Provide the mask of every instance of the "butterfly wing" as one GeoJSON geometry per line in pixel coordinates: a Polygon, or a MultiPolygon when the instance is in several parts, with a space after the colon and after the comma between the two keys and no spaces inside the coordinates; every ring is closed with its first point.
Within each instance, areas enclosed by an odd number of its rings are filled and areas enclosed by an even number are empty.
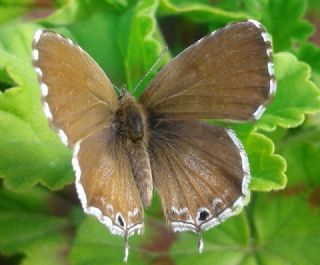
{"type": "Polygon", "coordinates": [[[118,103],[116,95],[109,80],[102,70],[88,54],[70,40],[56,33],[44,30],[40,30],[36,32],[33,44],[33,64],[37,72],[42,91],[44,111],[53,126],[59,133],[64,143],[73,146],[76,142],[92,133],[99,128],[108,126],[117,108],[118,103]]]}
{"type": "Polygon", "coordinates": [[[40,30],[36,32],[33,44],[33,63],[39,78],[41,85],[45,113],[50,120],[52,125],[59,133],[63,141],[67,144],[74,147],[73,166],[76,173],[76,186],[78,194],[85,212],[95,216],[110,229],[111,233],[127,236],[142,229],[143,215],[141,201],[131,170],[130,162],[121,142],[117,140],[112,122],[114,114],[118,107],[118,101],[109,79],[91,57],[78,46],[71,41],[54,32],[40,30]]]}
{"type": "Polygon", "coordinates": [[[129,159],[125,151],[122,140],[117,139],[116,132],[113,127],[108,127],[100,130],[89,136],[81,142],[76,144],[72,163],[76,173],[76,186],[84,211],[97,217],[99,221],[106,225],[113,234],[118,234],[124,236],[129,236],[135,232],[140,233],[143,226],[143,210],[139,192],[136,185],[131,171],[131,167],[129,159]]]}
{"type": "Polygon", "coordinates": [[[150,139],[150,160],[155,186],[160,195],[166,218],[174,231],[183,231],[188,230],[196,232],[206,230],[219,224],[229,217],[237,213],[245,204],[249,195],[250,172],[247,157],[241,143],[231,130],[202,123],[198,121],[184,121],[160,120],[151,130],[150,139]]]}
{"type": "Polygon", "coordinates": [[[231,24],[203,38],[186,49],[161,69],[141,96],[140,102],[148,108],[150,113],[164,118],[187,119],[210,119],[208,118],[242,121],[246,120],[259,119],[263,112],[266,105],[276,90],[276,84],[273,70],[271,41],[263,26],[258,21],[251,20],[242,22],[231,24]]]}

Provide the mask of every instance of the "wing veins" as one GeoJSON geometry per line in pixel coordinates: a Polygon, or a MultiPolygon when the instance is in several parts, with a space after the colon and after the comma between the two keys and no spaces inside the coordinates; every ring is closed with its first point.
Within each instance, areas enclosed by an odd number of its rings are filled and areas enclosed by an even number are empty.
{"type": "Polygon", "coordinates": [[[98,96],[98,95],[94,93],[90,90],[88,91],[91,96],[99,102],[111,108],[111,107],[110,103],[105,101],[98,96]]]}
{"type": "MultiPolygon", "coordinates": [[[[173,156],[173,160],[175,160],[182,173],[184,173],[185,176],[187,176],[186,180],[188,181],[193,188],[196,193],[198,193],[199,196],[197,197],[201,198],[201,199],[205,206],[207,202],[206,201],[203,197],[201,193],[196,187],[192,181],[190,181],[190,177],[189,173],[187,173],[185,169],[178,163],[180,162],[176,157],[180,156],[179,155],[178,151],[177,153],[176,151],[177,155],[178,156],[173,156]]],[[[197,176],[199,175],[197,174],[196,174],[197,176]]],[[[178,175],[177,176],[178,178],[178,175]]],[[[210,205],[210,202],[209,203],[210,205]]]]}
{"type": "Polygon", "coordinates": [[[83,108],[75,112],[71,112],[67,115],[64,115],[63,118],[58,120],[59,122],[63,122],[67,120],[72,116],[75,116],[73,120],[76,120],[77,122],[76,116],[77,116],[92,109],[96,106],[102,103],[98,102],[96,102],[90,105],[86,106],[86,108],[83,108]]]}
{"type": "Polygon", "coordinates": [[[226,162],[228,161],[222,160],[223,159],[217,157],[210,153],[209,153],[201,148],[197,146],[190,141],[189,141],[185,138],[180,135],[170,132],[168,133],[170,134],[177,137],[178,138],[179,138],[183,141],[189,145],[190,145],[196,149],[197,149],[206,155],[209,155],[210,158],[210,156],[214,158],[215,158],[220,161],[227,164],[229,166],[234,169],[238,169],[237,168],[233,166],[233,164],[226,162]]]}
{"type": "MultiPolygon", "coordinates": [[[[208,84],[204,84],[196,85],[200,82],[198,81],[195,85],[187,88],[183,90],[178,93],[173,94],[169,96],[158,100],[153,103],[153,106],[157,106],[162,103],[170,99],[175,98],[181,96],[187,92],[188,92],[191,90],[195,90],[200,89],[206,87],[221,86],[218,82],[218,84],[216,83],[208,84]]],[[[246,72],[242,72],[238,74],[240,75],[246,72]]],[[[201,79],[201,81],[207,80],[205,79],[201,79]]],[[[215,95],[211,95],[211,97],[215,97],[215,95]]],[[[258,86],[253,86],[256,87],[261,87],[260,85],[258,86]]],[[[206,79],[208,79],[211,77],[209,76],[210,77],[206,79]]],[[[253,72],[255,71],[250,71],[253,72]]],[[[233,76],[235,76],[234,74],[233,76]]],[[[188,95],[187,93],[186,95],[188,95]]]]}
{"type": "Polygon", "coordinates": [[[178,184],[182,192],[185,202],[187,205],[188,209],[192,209],[185,194],[186,194],[180,179],[179,178],[177,174],[172,166],[172,162],[167,158],[169,157],[166,157],[167,163],[171,169],[171,174],[172,172],[175,176],[176,181],[177,179],[177,184],[178,184]]]}

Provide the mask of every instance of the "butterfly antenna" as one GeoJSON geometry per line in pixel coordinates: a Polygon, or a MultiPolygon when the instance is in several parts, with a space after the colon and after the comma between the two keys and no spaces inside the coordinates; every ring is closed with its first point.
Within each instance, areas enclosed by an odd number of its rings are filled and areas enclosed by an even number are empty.
{"type": "Polygon", "coordinates": [[[201,232],[198,232],[199,239],[198,240],[198,250],[200,254],[202,254],[204,247],[204,245],[202,237],[201,232]]]}
{"type": "Polygon", "coordinates": [[[113,86],[117,92],[118,94],[119,95],[121,91],[114,83],[113,86]]]}
{"type": "Polygon", "coordinates": [[[145,80],[155,68],[163,58],[167,51],[168,51],[168,47],[165,47],[161,52],[158,59],[156,61],[151,67],[140,80],[133,90],[133,95],[137,89],[145,80]]]}
{"type": "Polygon", "coordinates": [[[125,253],[124,257],[123,262],[127,263],[128,260],[129,250],[128,236],[126,233],[125,238],[125,248],[124,253],[125,251],[124,255],[125,253]]]}

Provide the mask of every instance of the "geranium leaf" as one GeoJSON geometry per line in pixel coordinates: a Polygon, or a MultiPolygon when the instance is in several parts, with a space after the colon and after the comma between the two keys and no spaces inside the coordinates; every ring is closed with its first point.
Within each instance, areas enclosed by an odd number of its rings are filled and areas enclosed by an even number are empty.
{"type": "MultiPolygon", "coordinates": [[[[125,245],[124,238],[117,236],[111,235],[108,229],[93,217],[87,217],[80,227],[72,249],[69,258],[73,265],[79,265],[92,264],[96,265],[113,264],[123,264],[124,252],[125,245]]],[[[148,264],[146,259],[146,253],[141,249],[139,247],[143,240],[141,236],[134,236],[129,239],[130,246],[129,263],[132,264],[148,264]]],[[[150,259],[151,254],[147,255],[150,259]]]]}
{"type": "Polygon", "coordinates": [[[290,0],[284,1],[272,0],[266,1],[262,0],[266,3],[261,10],[261,17],[257,17],[267,28],[271,34],[273,38],[274,47],[276,51],[282,51],[286,49],[290,49],[295,41],[299,42],[306,40],[310,36],[313,31],[313,27],[308,21],[303,18],[303,16],[306,10],[306,0],[290,0]]]}
{"type": "MultiPolygon", "coordinates": [[[[47,186],[55,189],[60,188],[73,180],[73,175],[70,164],[71,154],[70,150],[64,147],[54,132],[50,129],[42,111],[38,84],[33,70],[30,63],[26,60],[0,49],[0,68],[5,69],[7,74],[14,83],[14,87],[8,88],[3,92],[0,91],[0,132],[1,136],[0,145],[1,154],[0,161],[0,176],[5,178],[5,184],[13,188],[21,188],[30,187],[39,182],[47,186]]],[[[33,26],[28,30],[31,37],[33,34],[33,26]]],[[[24,41],[21,46],[27,45],[24,41]]],[[[27,30],[24,26],[22,30],[27,30]]]]}
{"type": "MultiPolygon", "coordinates": [[[[314,161],[319,161],[320,157],[320,130],[319,126],[310,126],[293,132],[289,131],[283,138],[278,140],[277,144],[279,152],[284,156],[288,164],[288,168],[287,173],[290,181],[290,185],[298,185],[311,188],[315,187],[320,185],[320,164],[314,161]]],[[[317,120],[318,124],[319,125],[319,120],[317,120]]]]}
{"type": "Polygon", "coordinates": [[[286,169],[286,163],[283,157],[274,153],[274,145],[272,141],[268,138],[262,134],[256,132],[252,132],[246,140],[244,140],[244,146],[248,151],[248,155],[250,163],[250,167],[252,176],[252,181],[250,185],[250,189],[257,191],[266,191],[282,189],[285,187],[287,181],[285,173],[286,169]]]}
{"type": "Polygon", "coordinates": [[[198,23],[202,23],[206,22],[209,23],[215,21],[221,23],[225,23],[230,21],[241,20],[247,18],[247,14],[240,12],[233,12],[224,10],[216,7],[208,3],[208,1],[203,1],[199,2],[186,0],[181,1],[173,0],[161,0],[160,5],[159,12],[161,16],[176,15],[181,15],[185,16],[194,21],[198,23]]]}
{"type": "Polygon", "coordinates": [[[223,224],[203,234],[204,244],[204,252],[200,255],[197,251],[196,243],[198,239],[196,235],[184,233],[178,235],[178,239],[175,243],[170,253],[176,265],[193,264],[203,264],[212,263],[234,265],[238,264],[245,265],[273,265],[302,264],[300,265],[318,264],[320,261],[320,255],[317,247],[319,244],[320,232],[319,223],[320,213],[319,209],[314,209],[305,197],[287,196],[272,193],[268,195],[261,194],[252,200],[253,201],[245,212],[227,221],[223,224]]]}
{"type": "Polygon", "coordinates": [[[264,130],[272,130],[279,126],[286,128],[296,127],[302,123],[307,113],[313,113],[320,110],[320,91],[310,79],[310,67],[305,63],[298,61],[296,57],[289,53],[279,53],[274,56],[276,78],[278,85],[276,95],[259,122],[257,123],[257,127],[264,130]]]}
{"type": "Polygon", "coordinates": [[[50,193],[41,189],[36,188],[28,191],[18,192],[14,192],[3,189],[0,189],[0,195],[1,199],[0,206],[0,253],[6,255],[23,254],[22,265],[44,265],[67,264],[67,260],[65,254],[68,248],[69,238],[64,233],[70,224],[68,222],[66,218],[55,216],[51,205],[48,205],[52,197],[50,193]]]}

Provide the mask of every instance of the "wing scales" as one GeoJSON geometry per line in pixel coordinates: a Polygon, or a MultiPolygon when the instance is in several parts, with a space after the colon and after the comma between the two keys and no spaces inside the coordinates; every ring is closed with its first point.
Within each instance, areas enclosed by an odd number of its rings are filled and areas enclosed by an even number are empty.
{"type": "Polygon", "coordinates": [[[36,33],[33,45],[33,53],[37,55],[33,57],[33,64],[38,74],[43,94],[43,100],[46,114],[54,128],[65,135],[68,140],[67,144],[72,146],[78,141],[93,133],[96,129],[106,127],[110,124],[118,105],[117,98],[110,81],[101,69],[89,55],[71,41],[54,32],[40,30],[36,33]]]}
{"type": "Polygon", "coordinates": [[[232,24],[205,37],[189,47],[172,60],[156,75],[140,98],[140,102],[144,104],[155,117],[174,119],[221,119],[241,121],[256,119],[260,117],[266,105],[274,93],[276,87],[273,70],[271,42],[262,25],[251,21],[246,21],[232,24]],[[257,109],[262,110],[256,114],[257,109]]]}
{"type": "Polygon", "coordinates": [[[114,128],[110,127],[101,130],[81,141],[76,148],[73,160],[73,166],[76,172],[77,178],[76,185],[84,210],[88,213],[94,215],[109,228],[112,233],[128,236],[136,232],[140,233],[143,226],[143,210],[140,195],[134,180],[134,177],[131,171],[130,161],[121,140],[117,139],[114,128]]]}
{"type": "Polygon", "coordinates": [[[155,185],[160,195],[167,219],[174,230],[187,230],[196,231],[205,230],[221,222],[238,211],[244,205],[249,193],[248,186],[250,179],[250,174],[246,155],[241,144],[234,134],[229,130],[195,121],[176,121],[162,120],[151,131],[150,161],[155,185]]]}

